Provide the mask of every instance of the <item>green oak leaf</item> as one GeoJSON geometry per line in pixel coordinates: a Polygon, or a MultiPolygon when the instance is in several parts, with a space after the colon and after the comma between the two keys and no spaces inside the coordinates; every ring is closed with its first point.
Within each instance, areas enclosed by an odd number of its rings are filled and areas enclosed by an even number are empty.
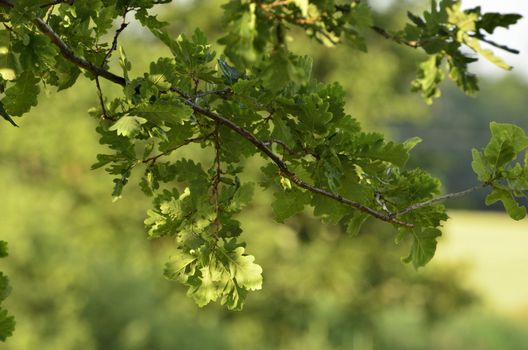
{"type": "Polygon", "coordinates": [[[40,79],[33,75],[31,71],[26,70],[17,78],[14,85],[8,88],[5,92],[5,96],[2,100],[6,111],[9,115],[16,116],[20,116],[29,111],[31,107],[37,105],[37,97],[40,91],[38,84],[40,79]]]}
{"type": "Polygon", "coordinates": [[[11,336],[15,328],[15,321],[14,317],[9,315],[6,310],[0,307],[0,341],[4,341],[10,336],[11,336]]]}
{"type": "Polygon", "coordinates": [[[1,272],[0,273],[0,302],[1,302],[7,298],[11,291],[11,288],[9,284],[9,280],[8,277],[1,272]]]}
{"type": "Polygon", "coordinates": [[[159,125],[163,123],[170,125],[181,124],[185,121],[192,115],[193,111],[190,107],[175,99],[158,99],[153,103],[149,103],[140,105],[135,108],[137,115],[146,119],[159,125]]]}
{"type": "Polygon", "coordinates": [[[402,259],[403,262],[408,263],[412,263],[415,268],[418,268],[426,265],[431,260],[435,253],[437,244],[437,238],[441,236],[441,230],[434,228],[427,228],[423,229],[418,227],[418,228],[409,229],[407,232],[411,234],[413,241],[410,254],[407,257],[402,259]]]}
{"type": "Polygon", "coordinates": [[[193,298],[196,303],[199,307],[203,307],[212,301],[216,301],[221,296],[226,285],[228,276],[221,266],[219,262],[213,260],[210,264],[205,266],[199,270],[201,275],[199,284],[193,287],[188,290],[188,295],[193,298]]]}
{"type": "Polygon", "coordinates": [[[471,37],[468,35],[464,35],[464,43],[473,50],[498,67],[506,70],[510,70],[514,68],[509,65],[501,58],[495,55],[493,51],[489,49],[485,49],[481,47],[479,40],[471,37]]]}
{"type": "Polygon", "coordinates": [[[528,138],[524,130],[518,126],[512,124],[504,123],[490,122],[490,128],[492,133],[492,137],[501,140],[506,139],[510,141],[513,147],[515,153],[519,153],[528,147],[528,138]]]}
{"type": "Polygon", "coordinates": [[[288,83],[290,75],[289,69],[288,67],[291,63],[288,57],[288,51],[282,48],[277,50],[270,56],[268,65],[264,71],[261,76],[263,81],[263,85],[267,88],[274,92],[276,92],[284,88],[287,83],[288,83]]]}
{"type": "Polygon", "coordinates": [[[481,152],[476,149],[472,149],[472,154],[473,160],[471,164],[473,171],[477,174],[479,181],[485,182],[490,181],[493,176],[493,171],[490,167],[486,159],[481,152]]]}
{"type": "Polygon", "coordinates": [[[484,150],[484,154],[493,170],[496,171],[501,167],[516,158],[517,154],[528,147],[528,138],[523,129],[515,125],[492,122],[490,126],[492,134],[491,140],[484,150]]]}
{"type": "Polygon", "coordinates": [[[272,204],[272,208],[274,213],[275,220],[279,222],[284,222],[284,220],[303,210],[305,205],[309,203],[310,199],[310,194],[306,192],[302,191],[298,189],[293,189],[289,191],[279,191],[274,194],[275,199],[272,204]]]}
{"type": "Polygon", "coordinates": [[[232,85],[238,81],[240,79],[247,79],[245,73],[239,71],[234,67],[230,66],[224,59],[219,58],[217,61],[218,62],[218,66],[220,69],[224,77],[226,82],[228,85],[232,85]]]}
{"type": "Polygon", "coordinates": [[[8,247],[7,242],[3,241],[0,241],[0,258],[6,257],[8,254],[8,247]]]}
{"type": "Polygon", "coordinates": [[[237,285],[234,280],[229,280],[224,291],[221,301],[222,304],[227,306],[229,310],[242,310],[244,303],[248,293],[248,290],[242,288],[237,285]]]}
{"type": "Polygon", "coordinates": [[[354,237],[355,236],[359,235],[362,226],[364,222],[368,219],[368,215],[364,213],[359,212],[355,212],[351,219],[348,222],[347,226],[346,231],[349,235],[354,237]]]}
{"type": "Polygon", "coordinates": [[[301,102],[299,107],[298,117],[301,123],[299,128],[304,129],[322,135],[326,134],[329,124],[333,117],[332,113],[328,112],[329,103],[325,101],[319,96],[316,94],[312,94],[305,97],[301,102]]]}
{"type": "Polygon", "coordinates": [[[0,101],[0,114],[3,118],[4,119],[13,125],[13,126],[18,127],[18,126],[11,117],[5,110],[2,101],[0,101]]]}
{"type": "Polygon", "coordinates": [[[131,63],[128,59],[125,52],[123,47],[119,45],[119,64],[122,69],[123,73],[123,77],[124,77],[126,81],[129,81],[129,73],[132,67],[131,63]]]}
{"type": "Polygon", "coordinates": [[[415,139],[406,144],[400,144],[392,142],[385,142],[383,135],[376,133],[358,133],[354,139],[354,145],[357,151],[352,154],[353,156],[367,159],[384,161],[389,162],[399,167],[403,167],[409,158],[409,150],[413,143],[417,144],[419,139],[415,139]]]}
{"type": "Polygon", "coordinates": [[[349,212],[349,208],[343,204],[327,197],[320,195],[313,195],[310,203],[313,207],[313,214],[318,217],[320,217],[323,222],[328,223],[332,223],[336,224],[349,212]]]}
{"type": "Polygon", "coordinates": [[[237,247],[235,250],[227,252],[229,259],[229,270],[231,277],[235,279],[238,285],[248,290],[260,290],[262,287],[262,268],[258,265],[254,263],[255,258],[251,255],[244,254],[245,250],[243,247],[237,247]]]}
{"type": "Polygon", "coordinates": [[[350,12],[346,15],[351,24],[360,28],[370,28],[373,24],[372,10],[370,8],[368,4],[359,2],[354,2],[350,12]]]}
{"type": "Polygon", "coordinates": [[[61,56],[57,56],[56,60],[57,62],[54,68],[54,72],[56,75],[56,79],[51,82],[53,85],[57,86],[57,91],[59,91],[67,89],[74,85],[80,75],[81,71],[77,66],[71,63],[61,56]]]}
{"type": "Polygon", "coordinates": [[[403,146],[408,152],[415,148],[415,147],[423,141],[420,137],[413,137],[408,139],[403,142],[403,146]]]}
{"type": "Polygon", "coordinates": [[[431,104],[434,98],[440,97],[441,92],[438,86],[444,79],[445,76],[441,69],[442,56],[437,54],[431,56],[425,61],[418,65],[417,78],[412,83],[412,90],[421,92],[422,95],[428,104],[431,104]]]}
{"type": "Polygon", "coordinates": [[[303,17],[306,17],[308,14],[309,0],[294,0],[294,4],[300,9],[303,17]]]}
{"type": "Polygon", "coordinates": [[[486,198],[485,202],[488,206],[493,204],[498,201],[502,202],[507,212],[511,218],[518,221],[524,219],[526,216],[526,208],[518,204],[513,195],[509,190],[502,188],[494,187],[492,191],[486,198]]]}
{"type": "Polygon", "coordinates": [[[238,211],[250,204],[254,194],[254,183],[250,182],[243,184],[237,189],[232,198],[227,209],[229,211],[237,212],[238,211]]]}
{"type": "Polygon", "coordinates": [[[109,129],[111,131],[116,131],[118,135],[119,135],[131,138],[135,137],[140,131],[143,124],[147,123],[147,119],[139,117],[133,116],[124,116],[114,123],[109,129]]]}
{"type": "Polygon", "coordinates": [[[172,192],[166,190],[155,199],[155,210],[148,210],[147,213],[148,217],[145,219],[144,223],[148,230],[149,238],[158,238],[164,236],[171,236],[177,234],[181,229],[183,221],[188,212],[186,206],[191,198],[189,188],[186,188],[182,194],[178,194],[176,190],[172,192]]]}
{"type": "Polygon", "coordinates": [[[164,271],[164,276],[169,279],[178,281],[184,283],[186,282],[188,277],[186,273],[186,269],[193,263],[197,261],[197,256],[187,253],[180,249],[178,249],[176,253],[170,257],[169,261],[166,263],[164,271]]]}
{"type": "Polygon", "coordinates": [[[481,18],[477,23],[477,28],[482,29],[486,31],[491,34],[498,28],[507,28],[517,23],[523,16],[517,14],[509,13],[505,14],[490,12],[492,13],[487,13],[483,14],[481,18]]]}
{"type": "Polygon", "coordinates": [[[14,50],[20,54],[19,61],[22,67],[26,70],[44,71],[53,68],[56,63],[57,52],[55,48],[48,37],[32,33],[31,32],[23,42],[18,42],[13,46],[14,50]]]}

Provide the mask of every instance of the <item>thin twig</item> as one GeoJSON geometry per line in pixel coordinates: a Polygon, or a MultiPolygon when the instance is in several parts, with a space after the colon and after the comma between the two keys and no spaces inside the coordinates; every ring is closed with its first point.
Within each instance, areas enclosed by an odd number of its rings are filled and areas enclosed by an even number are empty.
{"type": "Polygon", "coordinates": [[[477,190],[490,186],[490,183],[484,183],[483,185],[475,186],[466,190],[458,192],[446,194],[438,197],[436,197],[430,200],[419,203],[414,204],[402,210],[395,214],[395,217],[399,217],[421,208],[426,207],[445,200],[462,197],[477,190]]]}
{"type": "Polygon", "coordinates": [[[508,47],[509,46],[499,44],[491,40],[486,38],[482,35],[478,34],[470,34],[470,36],[488,44],[495,47],[511,53],[514,54],[520,54],[519,50],[508,47]]]}
{"type": "Polygon", "coordinates": [[[305,149],[304,149],[297,151],[293,150],[290,146],[283,141],[278,139],[273,139],[268,141],[262,142],[268,147],[269,147],[274,143],[279,145],[290,155],[300,155],[305,156],[310,155],[319,161],[320,157],[320,156],[305,149]]]}
{"type": "Polygon", "coordinates": [[[373,30],[377,33],[385,38],[393,41],[399,44],[405,45],[415,49],[421,47],[421,43],[418,41],[410,40],[406,40],[389,32],[383,28],[382,28],[378,26],[374,25],[370,27],[373,30]]]}
{"type": "Polygon", "coordinates": [[[95,80],[96,84],[97,92],[98,97],[101,108],[102,115],[103,119],[115,121],[115,118],[109,116],[108,112],[107,112],[104,100],[102,89],[100,83],[99,76],[95,76],[95,80]]]}
{"type": "MultiPolygon", "coordinates": [[[[121,23],[120,27],[116,30],[110,47],[102,61],[99,67],[103,70],[111,56],[113,52],[117,49],[118,37],[128,25],[126,22],[126,16],[130,8],[126,7],[123,14],[121,23]]],[[[102,112],[103,118],[109,120],[115,120],[110,117],[106,109],[104,98],[99,78],[96,74],[95,78],[96,86],[99,100],[102,112]]]]}
{"type": "Polygon", "coordinates": [[[122,22],[120,26],[116,31],[114,35],[110,49],[107,52],[102,62],[101,67],[105,67],[104,66],[108,61],[113,52],[117,49],[118,38],[119,36],[128,25],[129,24],[125,22],[126,20],[126,14],[128,13],[129,9],[127,8],[124,13],[122,19],[123,17],[122,22]]]}
{"type": "Polygon", "coordinates": [[[215,128],[213,134],[214,145],[215,151],[215,157],[214,161],[215,167],[215,173],[212,182],[212,189],[211,194],[215,209],[215,218],[213,222],[214,230],[214,237],[217,241],[219,237],[220,225],[220,221],[219,217],[220,213],[219,196],[219,183],[220,185],[222,171],[221,170],[221,148],[219,132],[220,124],[218,121],[215,121],[215,128]]]}
{"type": "Polygon", "coordinates": [[[196,94],[196,97],[199,98],[214,94],[215,95],[226,96],[232,94],[232,90],[230,89],[219,89],[221,90],[216,90],[204,91],[196,94]]]}
{"type": "Polygon", "coordinates": [[[205,139],[211,135],[207,135],[204,137],[198,137],[185,140],[183,143],[177,146],[163,152],[155,156],[142,160],[143,163],[149,163],[153,164],[154,163],[160,158],[168,155],[182,147],[183,147],[189,144],[200,140],[205,139]]]}
{"type": "Polygon", "coordinates": [[[283,149],[287,151],[290,155],[294,155],[299,153],[297,152],[296,152],[288,145],[283,141],[278,139],[273,139],[271,140],[263,143],[268,147],[270,146],[274,143],[275,143],[283,147],[283,149]]]}

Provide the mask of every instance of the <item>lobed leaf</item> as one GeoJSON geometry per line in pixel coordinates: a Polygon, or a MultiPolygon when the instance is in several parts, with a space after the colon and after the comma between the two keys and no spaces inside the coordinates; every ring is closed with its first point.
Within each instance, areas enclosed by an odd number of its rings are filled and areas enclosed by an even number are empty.
{"type": "Polygon", "coordinates": [[[412,263],[415,268],[423,267],[431,260],[435,253],[437,244],[437,238],[441,236],[441,231],[435,228],[416,228],[408,230],[408,232],[412,238],[412,244],[410,253],[407,257],[402,259],[403,262],[408,263],[412,263]]]}

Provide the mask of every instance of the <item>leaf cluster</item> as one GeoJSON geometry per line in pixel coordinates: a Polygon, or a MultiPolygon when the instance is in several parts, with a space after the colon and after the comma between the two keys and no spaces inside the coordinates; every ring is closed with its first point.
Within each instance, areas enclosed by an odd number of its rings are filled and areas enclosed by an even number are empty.
{"type": "Polygon", "coordinates": [[[507,124],[492,122],[490,126],[492,136],[490,141],[486,147],[481,151],[474,149],[472,150],[473,160],[471,164],[474,171],[477,175],[479,180],[493,189],[486,199],[486,205],[491,205],[499,201],[503,203],[505,209],[512,219],[516,220],[520,220],[526,217],[526,208],[525,199],[528,195],[528,152],[525,151],[528,146],[528,138],[523,129],[511,124],[507,124]],[[517,162],[524,151],[524,164],[517,162]]]}
{"type": "Polygon", "coordinates": [[[486,37],[498,28],[507,28],[521,19],[519,14],[481,13],[481,7],[462,10],[461,1],[449,0],[431,1],[431,8],[420,17],[410,12],[408,16],[411,21],[400,34],[405,41],[423,49],[429,56],[424,62],[419,65],[417,77],[412,84],[413,90],[421,92],[422,96],[430,103],[441,94],[438,85],[445,77],[443,66],[444,61],[448,77],[452,80],[465,92],[471,95],[478,91],[478,85],[477,76],[468,71],[468,64],[477,61],[477,57],[469,55],[464,48],[468,49],[474,53],[480,55],[500,68],[510,70],[511,66],[506,63],[491,50],[483,47],[481,43],[490,44],[506,51],[517,53],[516,50],[492,42],[486,37]]]}

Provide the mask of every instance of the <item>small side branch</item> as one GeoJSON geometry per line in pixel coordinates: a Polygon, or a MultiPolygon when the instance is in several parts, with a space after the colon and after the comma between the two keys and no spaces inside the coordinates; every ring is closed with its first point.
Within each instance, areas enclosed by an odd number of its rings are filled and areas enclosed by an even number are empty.
{"type": "Polygon", "coordinates": [[[499,44],[491,40],[486,38],[482,35],[478,34],[472,34],[470,36],[488,44],[492,46],[510,53],[515,54],[520,54],[520,51],[516,49],[508,47],[509,46],[499,44]]]}
{"type": "Polygon", "coordinates": [[[211,135],[207,135],[204,137],[198,137],[185,140],[183,143],[166,151],[151,157],[142,160],[143,163],[150,163],[151,165],[155,163],[161,157],[169,155],[180,148],[190,144],[191,143],[199,141],[207,138],[211,135]]]}
{"type": "MultiPolygon", "coordinates": [[[[117,48],[118,40],[119,36],[124,30],[128,25],[126,22],[126,16],[130,8],[126,7],[122,17],[122,21],[120,26],[115,32],[111,45],[101,63],[99,67],[103,69],[108,62],[112,54],[117,48]]],[[[99,76],[95,74],[95,79],[98,96],[102,112],[103,118],[109,120],[114,120],[109,115],[106,109],[102,88],[100,83],[99,76]]]]}
{"type": "Polygon", "coordinates": [[[220,128],[220,122],[215,121],[215,128],[213,132],[213,141],[215,150],[214,167],[214,173],[211,186],[211,197],[215,210],[216,215],[213,224],[213,234],[215,239],[218,240],[219,236],[220,226],[220,210],[219,195],[220,197],[219,188],[222,174],[221,165],[221,148],[219,128],[220,128]]]}
{"type": "Polygon", "coordinates": [[[32,21],[40,31],[49,38],[50,38],[52,42],[59,50],[62,56],[72,63],[90,72],[95,76],[100,76],[119,85],[124,86],[126,85],[126,80],[122,77],[116,75],[108,71],[103,68],[99,67],[85,59],[75,55],[73,51],[53,30],[53,29],[40,18],[36,18],[32,21]]]}
{"type": "Polygon", "coordinates": [[[385,38],[395,42],[399,44],[408,46],[415,49],[421,47],[420,42],[416,41],[412,41],[406,40],[389,32],[383,28],[375,25],[374,25],[370,28],[374,31],[385,38]]]}
{"type": "Polygon", "coordinates": [[[463,191],[452,193],[446,194],[432,199],[424,202],[414,204],[402,210],[395,214],[395,217],[399,217],[421,208],[427,207],[432,205],[446,200],[451,199],[462,197],[471,193],[475,191],[486,187],[490,185],[489,183],[485,183],[485,184],[473,187],[463,191]]]}

